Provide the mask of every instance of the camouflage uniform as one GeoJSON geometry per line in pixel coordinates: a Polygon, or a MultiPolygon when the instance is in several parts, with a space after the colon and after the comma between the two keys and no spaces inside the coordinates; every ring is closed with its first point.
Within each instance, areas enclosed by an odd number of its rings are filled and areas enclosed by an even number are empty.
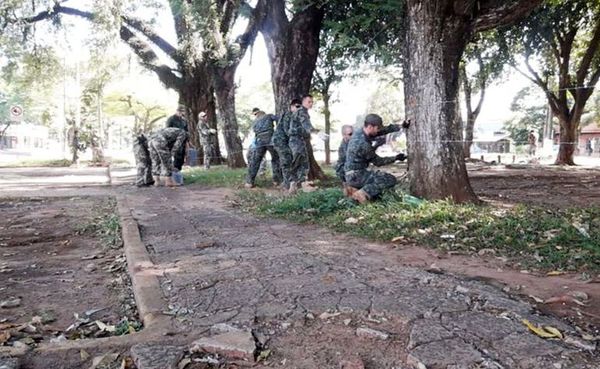
{"type": "MultiPolygon", "coordinates": [[[[355,131],[348,144],[344,168],[346,181],[350,186],[364,190],[371,199],[378,197],[384,190],[395,187],[397,180],[393,175],[380,171],[372,171],[368,170],[369,163],[373,163],[376,166],[381,166],[391,164],[396,161],[396,156],[384,158],[378,156],[372,142],[372,138],[367,137],[362,129],[355,131]]],[[[400,130],[400,125],[391,125],[380,130],[379,136],[400,130]]]]}
{"type": "Polygon", "coordinates": [[[204,156],[204,165],[205,169],[210,169],[210,162],[212,158],[211,155],[214,151],[212,146],[211,137],[212,133],[207,121],[201,120],[198,123],[198,128],[200,143],[202,145],[204,156]]]}
{"type": "MultiPolygon", "coordinates": [[[[167,119],[165,128],[178,128],[188,132],[188,123],[184,118],[177,115],[173,115],[167,119]]],[[[177,152],[174,153],[174,167],[181,171],[183,164],[185,162],[187,138],[186,141],[177,152]]]]}
{"type": "Polygon", "coordinates": [[[163,128],[151,135],[149,139],[148,146],[152,163],[152,173],[156,176],[161,176],[170,177],[174,168],[172,157],[174,154],[179,153],[181,149],[185,144],[189,136],[187,132],[178,128],[163,128]]]}
{"type": "Polygon", "coordinates": [[[290,182],[295,182],[299,184],[305,181],[306,179],[309,168],[309,164],[306,145],[310,138],[310,133],[313,128],[310,121],[310,117],[306,108],[301,106],[292,116],[288,130],[289,145],[292,155],[292,161],[290,169],[290,182]]]}
{"type": "Polygon", "coordinates": [[[250,184],[254,184],[255,179],[260,167],[262,161],[267,151],[270,153],[271,157],[273,182],[281,183],[281,171],[279,167],[279,158],[271,142],[274,131],[273,121],[277,121],[277,117],[271,114],[265,114],[256,119],[253,125],[253,129],[255,137],[256,146],[250,160],[248,171],[246,179],[246,183],[250,184]]]}
{"type": "Polygon", "coordinates": [[[154,182],[152,175],[152,164],[148,147],[147,139],[142,133],[134,138],[133,144],[133,148],[137,171],[136,180],[135,184],[139,187],[152,185],[154,182]]]}
{"type": "Polygon", "coordinates": [[[291,175],[292,153],[289,146],[289,138],[287,134],[292,117],[292,112],[285,112],[277,125],[277,126],[273,135],[273,145],[279,156],[279,164],[281,169],[283,184],[286,189],[289,188],[291,175]]]}
{"type": "Polygon", "coordinates": [[[337,177],[344,183],[346,182],[344,172],[344,168],[346,157],[346,153],[348,145],[348,142],[347,142],[343,140],[342,141],[338,149],[338,161],[337,161],[335,169],[337,177]]]}

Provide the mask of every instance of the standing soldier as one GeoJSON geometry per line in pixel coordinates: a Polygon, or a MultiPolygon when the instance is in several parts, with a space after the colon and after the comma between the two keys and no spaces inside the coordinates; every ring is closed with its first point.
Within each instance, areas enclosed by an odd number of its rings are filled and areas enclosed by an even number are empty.
{"type": "Polygon", "coordinates": [[[160,186],[160,180],[163,176],[166,185],[172,187],[176,185],[171,177],[174,169],[173,162],[173,156],[180,151],[185,144],[189,136],[187,132],[181,129],[171,127],[161,129],[151,135],[148,144],[149,151],[152,162],[152,171],[154,178],[155,186],[160,186]]]}
{"type": "Polygon", "coordinates": [[[405,161],[406,155],[402,153],[392,157],[381,158],[377,155],[372,143],[372,138],[378,136],[384,132],[388,133],[400,130],[401,125],[391,125],[384,128],[381,117],[376,114],[368,114],[365,119],[363,128],[353,134],[348,146],[346,153],[345,171],[344,175],[348,185],[358,189],[352,194],[352,198],[362,204],[376,198],[385,190],[394,187],[397,181],[395,177],[391,174],[379,171],[372,171],[368,170],[369,164],[372,163],[376,166],[381,166],[394,163],[396,161],[405,161]]]}
{"type": "Polygon", "coordinates": [[[290,169],[290,193],[295,193],[300,186],[306,191],[315,190],[306,181],[309,168],[309,163],[306,145],[310,138],[311,133],[314,129],[311,123],[308,111],[313,105],[313,99],[311,95],[307,94],[302,97],[301,103],[301,107],[293,114],[288,131],[289,145],[292,155],[292,163],[290,169]]]}
{"type": "Polygon", "coordinates": [[[534,130],[531,130],[528,135],[528,152],[529,156],[535,156],[536,152],[537,144],[537,138],[534,130]]]}
{"type": "MultiPolygon", "coordinates": [[[[165,128],[178,128],[188,133],[188,123],[185,116],[187,110],[185,106],[179,105],[174,115],[173,115],[167,119],[165,128]]],[[[179,150],[175,153],[174,158],[174,166],[179,172],[182,168],[185,160],[187,144],[187,138],[186,141],[179,150]]]]}
{"type": "Polygon", "coordinates": [[[287,133],[289,129],[290,124],[293,115],[301,105],[300,99],[294,99],[290,102],[289,111],[285,112],[278,123],[273,136],[273,145],[279,156],[279,163],[282,174],[282,186],[284,190],[289,190],[291,173],[290,173],[292,161],[292,153],[289,146],[289,138],[287,133]]]}
{"type": "Polygon", "coordinates": [[[271,114],[267,114],[255,107],[252,112],[256,118],[252,128],[255,135],[255,148],[251,158],[246,179],[245,187],[250,188],[254,187],[255,179],[260,167],[262,161],[267,151],[270,153],[272,166],[271,165],[273,182],[277,185],[281,183],[281,172],[279,166],[279,158],[272,144],[272,138],[274,131],[274,122],[277,121],[277,117],[271,114]]]}
{"type": "Polygon", "coordinates": [[[212,158],[212,154],[214,150],[212,146],[212,139],[211,135],[214,135],[218,132],[214,129],[209,127],[207,117],[205,112],[200,112],[198,116],[198,129],[200,142],[203,148],[204,158],[204,167],[207,171],[210,167],[210,163],[212,158]]]}
{"type": "Polygon", "coordinates": [[[148,144],[146,136],[144,134],[140,134],[134,137],[133,147],[137,170],[136,181],[135,183],[137,187],[149,186],[153,184],[154,182],[152,175],[152,164],[149,151],[148,150],[148,144]]]}

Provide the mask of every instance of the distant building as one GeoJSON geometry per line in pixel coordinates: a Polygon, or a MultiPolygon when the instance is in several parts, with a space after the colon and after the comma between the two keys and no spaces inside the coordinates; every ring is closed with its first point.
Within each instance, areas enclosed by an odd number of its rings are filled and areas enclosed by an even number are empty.
{"type": "Polygon", "coordinates": [[[512,141],[509,133],[502,131],[497,131],[490,134],[478,134],[473,140],[472,153],[509,153],[511,149],[512,141]]]}
{"type": "Polygon", "coordinates": [[[580,134],[578,144],[578,148],[580,153],[587,153],[586,149],[591,145],[592,153],[596,153],[600,152],[600,127],[596,123],[592,123],[582,128],[580,134]]]}
{"type": "Polygon", "coordinates": [[[25,123],[13,123],[8,128],[5,133],[0,139],[0,149],[22,149],[20,150],[47,148],[49,141],[49,128],[44,126],[25,123]]]}

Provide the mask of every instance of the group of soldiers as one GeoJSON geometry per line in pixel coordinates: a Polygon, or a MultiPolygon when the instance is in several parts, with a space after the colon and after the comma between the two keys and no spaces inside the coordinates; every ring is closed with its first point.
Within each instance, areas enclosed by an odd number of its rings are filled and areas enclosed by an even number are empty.
{"type": "MultiPolygon", "coordinates": [[[[189,143],[189,132],[188,124],[185,118],[186,110],[185,106],[179,106],[174,115],[168,118],[165,127],[151,134],[147,138],[143,133],[134,138],[134,152],[137,169],[136,183],[138,187],[154,185],[159,186],[163,184],[170,186],[180,185],[173,180],[173,173],[180,172],[185,161],[186,153],[189,143]]],[[[216,135],[216,130],[209,127],[205,111],[198,114],[198,132],[204,152],[204,166],[207,170],[210,166],[213,140],[211,135],[216,135]]]]}
{"type": "MultiPolygon", "coordinates": [[[[290,103],[288,109],[280,118],[256,108],[252,112],[255,118],[252,128],[255,136],[250,151],[245,187],[250,188],[255,187],[255,180],[266,153],[270,153],[272,161],[273,182],[289,193],[294,193],[300,188],[307,192],[316,189],[311,182],[307,181],[309,166],[307,147],[311,133],[316,131],[312,125],[308,111],[313,107],[313,97],[307,94],[300,99],[293,99],[290,103]]],[[[357,201],[361,204],[377,198],[386,190],[396,186],[396,177],[386,172],[369,170],[369,165],[381,166],[408,159],[404,152],[390,157],[381,157],[376,154],[376,149],[384,143],[387,134],[410,128],[410,121],[384,126],[381,116],[375,114],[367,114],[362,128],[355,131],[351,125],[342,126],[342,142],[338,150],[338,160],[336,166],[336,174],[342,182],[345,195],[357,201]]],[[[139,135],[134,141],[134,150],[138,172],[136,185],[141,186],[164,184],[170,186],[178,185],[172,180],[172,174],[181,170],[183,165],[189,138],[188,125],[185,119],[185,107],[180,106],[175,114],[168,119],[166,126],[149,136],[139,135]]],[[[200,112],[198,118],[198,132],[204,152],[204,168],[209,169],[213,150],[211,146],[211,135],[216,134],[216,130],[209,127],[205,112],[200,112]]]]}
{"type": "Polygon", "coordinates": [[[313,107],[313,97],[308,94],[299,99],[293,99],[290,103],[287,110],[280,118],[272,114],[268,114],[255,107],[251,113],[256,117],[252,127],[255,136],[253,144],[254,148],[250,151],[248,172],[247,173],[245,187],[250,188],[255,187],[255,181],[266,152],[270,152],[273,183],[289,193],[294,193],[301,188],[305,191],[311,191],[315,189],[312,182],[307,181],[309,166],[307,147],[311,133],[316,131],[312,125],[308,111],[313,107]]]}

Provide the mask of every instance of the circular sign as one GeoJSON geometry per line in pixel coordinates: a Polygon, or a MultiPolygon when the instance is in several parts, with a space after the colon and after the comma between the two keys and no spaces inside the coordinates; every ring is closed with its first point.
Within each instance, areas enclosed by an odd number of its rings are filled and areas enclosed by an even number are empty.
{"type": "Polygon", "coordinates": [[[10,111],[11,116],[15,118],[20,118],[23,114],[23,109],[22,107],[18,105],[13,105],[15,106],[11,106],[10,111]]]}

